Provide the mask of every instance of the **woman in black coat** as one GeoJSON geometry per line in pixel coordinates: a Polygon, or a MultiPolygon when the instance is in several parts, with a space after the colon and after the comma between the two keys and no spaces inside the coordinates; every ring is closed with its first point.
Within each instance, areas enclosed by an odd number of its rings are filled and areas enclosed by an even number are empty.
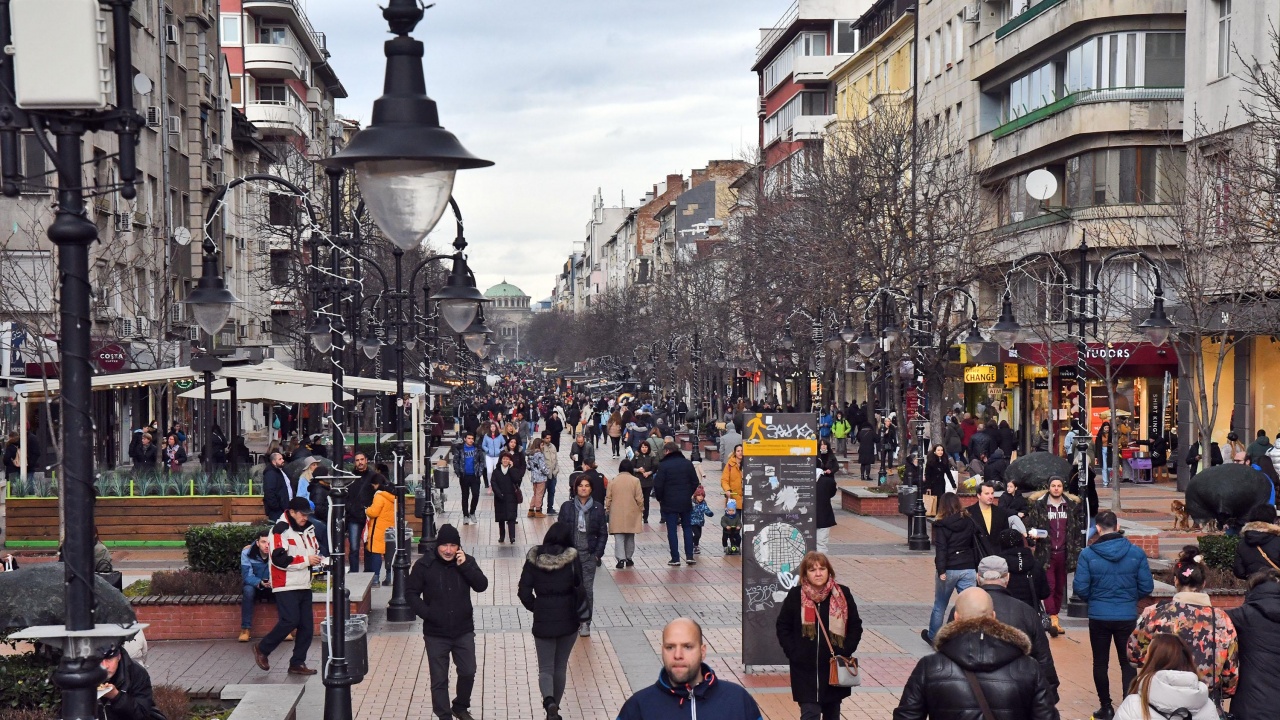
{"type": "Polygon", "coordinates": [[[817,531],[816,544],[818,553],[826,553],[830,531],[836,524],[832,501],[837,493],[837,487],[834,475],[837,470],[838,464],[827,440],[819,442],[818,469],[822,472],[818,475],[816,487],[816,525],[817,531]]]}
{"type": "Polygon", "coordinates": [[[853,596],[846,586],[836,583],[834,570],[828,558],[823,553],[811,552],[804,557],[799,569],[800,582],[790,590],[781,607],[776,623],[777,638],[789,662],[793,700],[799,703],[802,717],[820,717],[824,720],[839,720],[841,701],[851,694],[850,688],[828,685],[827,680],[832,648],[838,656],[851,657],[856,651],[862,635],[862,624],[853,596]]]}
{"type": "MultiPolygon", "coordinates": [[[[580,473],[574,483],[574,497],[562,504],[557,522],[568,527],[572,535],[574,547],[578,550],[580,565],[588,607],[593,608],[594,592],[594,579],[597,569],[601,564],[608,538],[606,515],[602,504],[594,502],[592,498],[592,482],[589,476],[580,473]]],[[[590,619],[581,622],[578,635],[585,637],[590,635],[590,619]]]]}
{"type": "Polygon", "coordinates": [[[1275,717],[1276,707],[1280,705],[1280,685],[1274,681],[1280,674],[1280,572],[1270,569],[1254,576],[1242,606],[1228,611],[1228,615],[1236,629],[1238,641],[1239,679],[1230,709],[1237,720],[1258,720],[1275,717]]]}
{"type": "Polygon", "coordinates": [[[532,633],[538,660],[538,682],[544,706],[549,717],[555,716],[566,686],[567,667],[579,627],[577,609],[583,588],[578,552],[573,545],[573,536],[568,526],[561,523],[553,523],[546,533],[543,544],[529,549],[520,578],[517,593],[522,605],[533,614],[532,633]]]}
{"type": "Polygon", "coordinates": [[[517,510],[519,503],[517,496],[520,480],[514,469],[513,456],[504,450],[499,457],[499,462],[490,479],[490,484],[493,495],[495,518],[499,526],[499,543],[504,542],[509,534],[511,544],[516,543],[515,533],[517,510]]]}
{"type": "Polygon", "coordinates": [[[926,461],[925,472],[924,492],[931,494],[936,498],[941,498],[944,493],[950,491],[957,483],[943,445],[935,445],[926,461]]]}
{"type": "Polygon", "coordinates": [[[944,493],[938,504],[937,518],[933,525],[933,539],[935,551],[935,597],[929,628],[922,630],[921,636],[929,644],[943,623],[945,610],[953,592],[963,590],[976,585],[976,570],[979,560],[975,552],[976,525],[962,506],[956,493],[944,493]]]}
{"type": "Polygon", "coordinates": [[[999,425],[998,440],[998,445],[1004,453],[1006,458],[1012,458],[1014,452],[1017,446],[1017,434],[1010,426],[1007,420],[1002,420],[999,425]]]}
{"type": "Polygon", "coordinates": [[[512,458],[512,469],[517,485],[521,484],[527,472],[527,461],[525,455],[521,450],[518,436],[511,436],[507,441],[504,449],[512,458]]]}
{"type": "Polygon", "coordinates": [[[858,457],[861,470],[861,477],[863,481],[869,481],[871,476],[871,466],[875,462],[876,446],[876,435],[874,430],[868,425],[863,424],[857,435],[858,451],[858,457]]]}
{"type": "Polygon", "coordinates": [[[1007,587],[1009,594],[1033,608],[1039,608],[1041,601],[1049,596],[1050,591],[1046,573],[1044,568],[1035,557],[1034,552],[1026,546],[1024,535],[1015,529],[1009,528],[1000,532],[997,539],[1001,546],[1000,554],[1006,561],[1009,567],[1009,581],[1007,587]]]}

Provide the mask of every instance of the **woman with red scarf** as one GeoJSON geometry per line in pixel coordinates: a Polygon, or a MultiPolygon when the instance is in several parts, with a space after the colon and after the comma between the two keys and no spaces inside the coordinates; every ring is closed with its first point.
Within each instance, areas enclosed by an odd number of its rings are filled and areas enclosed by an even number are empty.
{"type": "Polygon", "coordinates": [[[781,607],[776,626],[778,640],[789,661],[793,699],[800,705],[800,720],[840,720],[840,702],[851,695],[851,688],[832,686],[827,683],[832,648],[838,656],[851,657],[856,652],[862,633],[862,625],[853,596],[847,587],[836,583],[834,570],[826,555],[816,552],[808,552],[801,563],[798,574],[801,581],[790,590],[781,607]]]}

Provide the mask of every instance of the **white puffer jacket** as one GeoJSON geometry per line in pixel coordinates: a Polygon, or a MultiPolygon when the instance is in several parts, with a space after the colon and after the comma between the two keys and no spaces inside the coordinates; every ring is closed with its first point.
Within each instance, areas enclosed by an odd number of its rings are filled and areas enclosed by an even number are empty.
{"type": "Polygon", "coordinates": [[[1168,720],[1179,717],[1175,712],[1184,708],[1191,713],[1190,720],[1221,720],[1210,698],[1207,687],[1194,672],[1163,670],[1156,673],[1152,680],[1149,691],[1149,702],[1150,710],[1145,717],[1140,696],[1135,694],[1127,695],[1116,711],[1113,720],[1168,720]]]}

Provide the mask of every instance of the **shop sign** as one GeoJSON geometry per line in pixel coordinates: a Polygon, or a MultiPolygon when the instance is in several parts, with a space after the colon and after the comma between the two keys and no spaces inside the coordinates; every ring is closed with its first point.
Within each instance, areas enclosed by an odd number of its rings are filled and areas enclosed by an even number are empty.
{"type": "Polygon", "coordinates": [[[1048,390],[1050,386],[1048,377],[1035,377],[1033,380],[1033,389],[1038,390],[1048,390]]]}
{"type": "Polygon", "coordinates": [[[1026,377],[1034,379],[1045,378],[1049,378],[1049,372],[1047,367],[1038,365],[1023,366],[1023,372],[1026,377]]]}
{"type": "Polygon", "coordinates": [[[187,391],[194,387],[195,383],[194,380],[188,379],[183,379],[179,380],[176,380],[174,384],[176,389],[180,391],[187,391]]]}
{"type": "Polygon", "coordinates": [[[1058,377],[1065,380],[1074,380],[1078,378],[1077,368],[1074,366],[1062,366],[1058,368],[1058,377]]]}
{"type": "Polygon", "coordinates": [[[1019,365],[1016,363],[1004,363],[1004,374],[1006,383],[1015,383],[1019,381],[1019,365]]]}
{"type": "Polygon", "coordinates": [[[105,372],[117,372],[123,369],[127,363],[128,357],[124,349],[118,345],[113,343],[101,347],[94,354],[94,359],[99,368],[105,372]]]}
{"type": "Polygon", "coordinates": [[[964,373],[964,382],[967,384],[988,384],[997,382],[998,374],[996,366],[992,365],[979,365],[965,368],[964,373]]]}

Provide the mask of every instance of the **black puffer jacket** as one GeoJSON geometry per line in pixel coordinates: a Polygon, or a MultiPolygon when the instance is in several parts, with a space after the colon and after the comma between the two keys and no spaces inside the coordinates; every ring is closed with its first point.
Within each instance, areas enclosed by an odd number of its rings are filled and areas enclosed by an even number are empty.
{"type": "Polygon", "coordinates": [[[661,510],[665,513],[681,513],[690,511],[692,507],[692,496],[694,491],[700,484],[696,470],[691,462],[678,451],[667,454],[660,462],[656,472],[653,490],[655,499],[660,503],[661,510]]]}
{"type": "Polygon", "coordinates": [[[163,720],[165,716],[156,709],[153,696],[152,682],[146,669],[136,662],[122,648],[119,664],[115,673],[106,681],[116,687],[120,692],[113,700],[98,700],[105,720],[163,720]]]}
{"type": "Polygon", "coordinates": [[[974,543],[976,524],[963,512],[934,522],[933,529],[935,552],[935,566],[936,574],[940,575],[949,570],[976,570],[978,562],[974,550],[974,543]]]}
{"type": "Polygon", "coordinates": [[[1002,488],[1005,484],[1005,473],[1009,465],[1008,457],[1001,448],[997,447],[988,454],[988,459],[984,468],[983,481],[995,484],[997,488],[1002,488]]]}
{"type": "Polygon", "coordinates": [[[1043,567],[1037,560],[1033,551],[1025,546],[1001,549],[1000,556],[1005,559],[1009,567],[1009,594],[1034,609],[1039,608],[1039,602],[1049,595],[1047,576],[1043,567]]]}
{"type": "Polygon", "coordinates": [[[1029,656],[1030,642],[1024,633],[990,618],[975,618],[949,623],[940,630],[934,644],[939,651],[920,659],[903,690],[900,702],[893,714],[893,720],[969,720],[983,716],[964,671],[974,673],[996,720],[1056,720],[1057,715],[1036,661],[1029,656]]]}
{"type": "MultiPolygon", "coordinates": [[[[591,554],[597,558],[603,557],[608,540],[607,520],[603,504],[592,501],[592,507],[586,512],[586,533],[591,554]]],[[[566,525],[576,535],[578,510],[575,498],[562,502],[557,521],[566,525]]]]}
{"type": "MultiPolygon", "coordinates": [[[[1040,668],[1041,676],[1049,691],[1049,700],[1055,707],[1059,699],[1058,690],[1060,684],[1053,658],[1047,633],[1040,624],[1038,612],[1018,599],[1004,587],[989,584],[982,586],[991,598],[997,620],[1020,631],[1030,639],[1030,656],[1035,659],[1040,668]]],[[[955,613],[953,608],[947,618],[948,623],[953,621],[955,613]]]]}
{"type": "Polygon", "coordinates": [[[536,546],[529,550],[519,581],[518,596],[523,606],[533,614],[532,635],[537,638],[555,638],[576,633],[579,628],[576,593],[581,582],[578,567],[578,551],[572,547],[562,548],[558,546],[536,546]]]}
{"type": "Polygon", "coordinates": [[[1241,540],[1237,545],[1233,572],[1239,579],[1246,579],[1254,573],[1280,565],[1280,526],[1261,522],[1248,522],[1241,531],[1241,540]]]}
{"type": "Polygon", "coordinates": [[[1236,629],[1238,641],[1239,681],[1230,707],[1237,720],[1258,720],[1275,717],[1275,708],[1280,705],[1280,686],[1275,680],[1280,674],[1280,583],[1266,581],[1249,591],[1242,606],[1227,612],[1236,629]]]}
{"type": "MultiPolygon", "coordinates": [[[[850,688],[827,685],[826,681],[831,655],[821,631],[815,625],[813,637],[804,637],[801,615],[802,602],[800,585],[790,590],[780,609],[776,623],[776,633],[779,643],[789,660],[793,701],[807,703],[818,702],[824,704],[848,698],[851,693],[850,688]]],[[[837,585],[848,606],[848,614],[843,642],[836,642],[836,638],[832,637],[832,646],[840,656],[851,656],[855,654],[863,632],[862,623],[853,597],[847,586],[837,585]]],[[[815,605],[823,627],[829,631],[829,599],[815,605]]]]}
{"type": "Polygon", "coordinates": [[[837,493],[837,485],[833,476],[824,474],[817,480],[816,489],[816,528],[821,529],[834,527],[836,523],[832,502],[837,493]]]}
{"type": "Polygon", "coordinates": [[[474,622],[471,592],[485,592],[489,583],[474,557],[467,555],[464,563],[446,562],[438,554],[435,544],[428,544],[425,553],[414,564],[405,583],[408,604],[418,617],[422,619],[424,636],[456,638],[474,630],[474,622]]]}

